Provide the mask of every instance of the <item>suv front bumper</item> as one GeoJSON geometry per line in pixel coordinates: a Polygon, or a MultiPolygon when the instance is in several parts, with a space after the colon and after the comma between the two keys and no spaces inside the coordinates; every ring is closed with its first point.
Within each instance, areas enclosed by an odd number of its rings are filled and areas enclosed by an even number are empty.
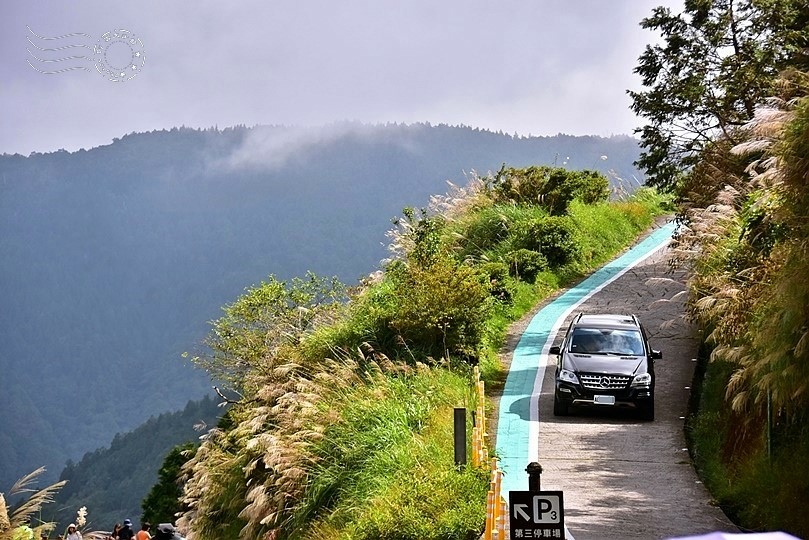
{"type": "Polygon", "coordinates": [[[613,407],[611,406],[635,408],[653,400],[653,390],[650,386],[629,387],[621,389],[604,389],[595,390],[565,381],[556,380],[556,400],[568,405],[577,406],[613,407]],[[612,396],[616,399],[614,405],[604,405],[600,403],[596,403],[595,396],[612,396]]]}

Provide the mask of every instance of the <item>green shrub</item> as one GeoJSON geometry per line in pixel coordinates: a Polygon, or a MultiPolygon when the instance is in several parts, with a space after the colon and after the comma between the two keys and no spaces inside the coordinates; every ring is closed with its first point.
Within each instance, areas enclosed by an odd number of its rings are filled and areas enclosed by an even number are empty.
{"type": "Polygon", "coordinates": [[[514,287],[509,278],[510,277],[509,266],[501,262],[487,262],[480,266],[479,269],[486,279],[489,285],[489,290],[492,297],[505,304],[510,304],[514,295],[514,287]]]}
{"type": "Polygon", "coordinates": [[[535,281],[537,274],[548,269],[549,266],[547,258],[541,253],[527,249],[519,249],[508,254],[508,267],[510,275],[518,279],[531,283],[535,281]]]}
{"type": "Polygon", "coordinates": [[[475,257],[479,255],[507,237],[510,229],[510,219],[502,209],[497,207],[489,207],[471,215],[467,223],[462,226],[459,232],[462,258],[475,257]]]}
{"type": "MultiPolygon", "coordinates": [[[[403,237],[409,244],[407,251],[407,257],[411,262],[425,267],[430,265],[433,259],[444,251],[442,234],[445,223],[442,215],[434,215],[430,216],[424,208],[420,209],[418,217],[414,208],[403,208],[404,221],[406,232],[403,237]]],[[[399,225],[401,221],[396,219],[395,224],[399,225]]]]}
{"type": "Polygon", "coordinates": [[[588,204],[606,201],[609,196],[609,182],[603,174],[595,171],[570,171],[564,168],[543,166],[533,166],[525,168],[502,168],[496,177],[493,190],[495,202],[508,202],[542,206],[552,215],[561,215],[565,214],[571,201],[577,198],[588,204]]]}
{"type": "Polygon", "coordinates": [[[448,354],[469,357],[475,356],[490,307],[490,296],[486,286],[481,281],[477,272],[469,266],[457,263],[449,257],[440,257],[427,269],[417,266],[410,266],[401,278],[395,280],[394,289],[397,304],[390,323],[410,347],[436,359],[448,354]]]}
{"type": "Polygon", "coordinates": [[[610,194],[610,184],[608,179],[600,172],[589,170],[584,170],[580,171],[574,171],[571,173],[573,177],[572,181],[575,185],[574,194],[576,198],[587,204],[594,204],[607,201],[610,194]]]}
{"type": "Polygon", "coordinates": [[[212,323],[212,329],[205,342],[211,353],[192,359],[216,379],[228,382],[244,390],[245,378],[251,371],[282,348],[294,346],[303,335],[314,327],[320,318],[340,309],[346,297],[346,287],[334,277],[327,278],[308,272],[304,278],[294,278],[289,282],[282,281],[271,275],[259,284],[246,288],[245,293],[223,308],[224,315],[212,323]]]}
{"type": "Polygon", "coordinates": [[[562,168],[557,168],[532,166],[527,168],[519,169],[515,168],[503,169],[499,172],[496,181],[495,193],[497,202],[508,201],[519,204],[527,204],[540,206],[546,209],[551,215],[561,215],[566,212],[568,204],[575,196],[575,184],[569,180],[568,171],[562,168]]]}
{"type": "Polygon", "coordinates": [[[549,267],[560,267],[570,262],[577,256],[579,249],[575,226],[568,216],[551,216],[530,221],[515,233],[512,243],[513,248],[535,251],[541,253],[546,259],[549,267]]]}
{"type": "Polygon", "coordinates": [[[447,251],[453,253],[458,260],[482,264],[486,262],[502,260],[504,254],[512,250],[510,246],[512,236],[531,220],[546,218],[548,214],[546,210],[538,206],[516,205],[507,203],[476,210],[459,218],[446,223],[445,233],[447,251]]]}
{"type": "Polygon", "coordinates": [[[367,342],[380,352],[392,357],[396,357],[396,351],[399,346],[396,332],[390,324],[398,304],[395,282],[404,278],[407,268],[404,263],[397,261],[388,266],[388,276],[354,296],[347,309],[347,316],[321,328],[306,337],[302,343],[306,358],[312,361],[333,356],[333,350],[356,350],[367,342]]]}

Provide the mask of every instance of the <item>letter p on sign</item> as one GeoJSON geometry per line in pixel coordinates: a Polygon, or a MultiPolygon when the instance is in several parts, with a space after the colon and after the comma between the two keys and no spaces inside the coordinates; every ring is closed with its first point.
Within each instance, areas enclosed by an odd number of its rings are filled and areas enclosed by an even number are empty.
{"type": "Polygon", "coordinates": [[[533,495],[533,514],[534,522],[538,524],[557,524],[561,522],[560,501],[559,497],[552,495],[533,495]]]}

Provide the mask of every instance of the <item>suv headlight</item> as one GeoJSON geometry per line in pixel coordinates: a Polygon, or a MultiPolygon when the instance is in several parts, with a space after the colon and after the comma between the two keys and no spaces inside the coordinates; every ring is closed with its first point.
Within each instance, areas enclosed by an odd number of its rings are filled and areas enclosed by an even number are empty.
{"type": "Polygon", "coordinates": [[[578,385],[579,381],[575,373],[572,371],[564,369],[561,369],[559,375],[560,380],[578,385]]]}
{"type": "Polygon", "coordinates": [[[647,386],[651,385],[652,379],[651,374],[647,373],[643,373],[635,376],[631,384],[631,386],[635,387],[640,386],[647,386]]]}

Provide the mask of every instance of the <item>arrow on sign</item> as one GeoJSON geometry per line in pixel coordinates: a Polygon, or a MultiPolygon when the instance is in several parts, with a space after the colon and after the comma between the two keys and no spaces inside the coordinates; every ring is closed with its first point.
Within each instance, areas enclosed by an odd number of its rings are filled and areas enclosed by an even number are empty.
{"type": "Polygon", "coordinates": [[[526,521],[531,522],[533,518],[525,511],[530,506],[527,504],[514,504],[514,518],[520,517],[526,521]]]}

